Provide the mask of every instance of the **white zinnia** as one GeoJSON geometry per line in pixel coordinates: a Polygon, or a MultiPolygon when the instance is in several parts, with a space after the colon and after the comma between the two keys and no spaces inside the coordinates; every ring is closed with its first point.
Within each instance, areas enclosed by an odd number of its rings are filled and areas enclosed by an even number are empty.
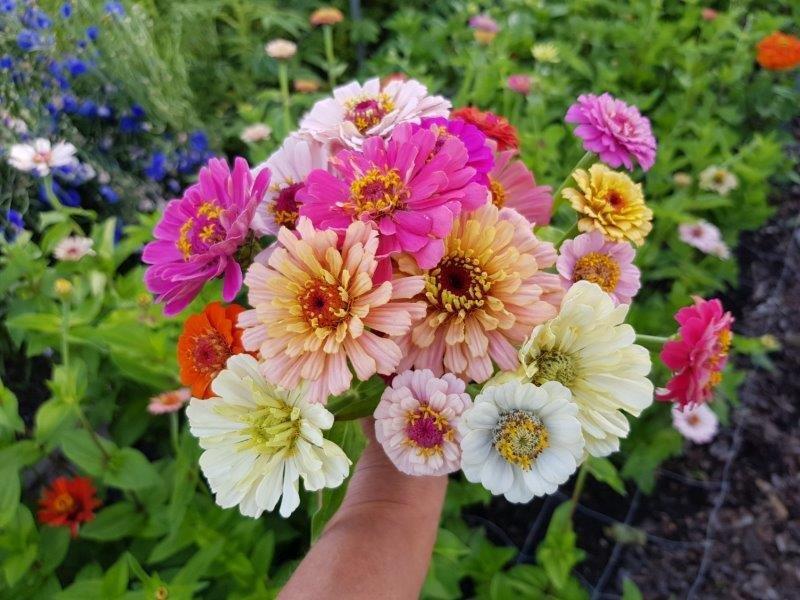
{"type": "Polygon", "coordinates": [[[474,406],[463,413],[459,427],[462,437],[462,469],[469,481],[481,484],[495,495],[503,494],[510,502],[528,502],[534,497],[552,493],[574,473],[583,455],[584,442],[577,417],[578,408],[571,400],[570,391],[558,382],[548,382],[541,386],[517,380],[487,387],[475,398],[474,406]]]}
{"type": "Polygon", "coordinates": [[[200,465],[219,506],[228,508],[238,505],[242,515],[258,518],[264,511],[272,511],[281,497],[280,515],[287,518],[299,505],[298,481],[302,478],[305,489],[311,491],[339,486],[348,475],[350,462],[340,447],[323,437],[322,431],[333,426],[334,416],[321,405],[309,403],[305,398],[303,387],[290,391],[269,384],[260,373],[256,359],[246,353],[230,357],[225,368],[212,382],[212,389],[216,396],[206,400],[193,398],[186,411],[192,434],[197,437],[204,451],[200,459],[200,465]]]}
{"type": "Polygon", "coordinates": [[[703,170],[699,176],[699,187],[705,190],[712,191],[724,196],[734,189],[738,187],[738,179],[735,174],[722,167],[712,165],[703,170]]]}
{"type": "Polygon", "coordinates": [[[272,130],[266,123],[256,123],[245,127],[240,134],[240,139],[246,143],[255,143],[266,140],[271,136],[272,130]]]}
{"type": "Polygon", "coordinates": [[[619,449],[619,439],[628,436],[629,424],[623,410],[636,417],[652,403],[654,387],[647,377],[651,367],[650,354],[644,347],[634,344],[635,332],[630,325],[622,324],[630,306],[622,304],[615,307],[611,297],[596,284],[586,281],[578,281],[565,294],[558,316],[535,328],[519,351],[525,377],[538,385],[551,380],[559,381],[571,390],[573,398],[579,409],[578,418],[583,429],[587,452],[593,456],[605,456],[619,449]]]}
{"type": "Polygon", "coordinates": [[[388,136],[395,127],[402,123],[419,123],[422,117],[448,117],[451,103],[443,97],[429,95],[426,87],[416,80],[392,81],[382,89],[378,78],[368,80],[362,85],[355,81],[334,90],[333,97],[318,101],[303,118],[300,124],[301,132],[324,142],[336,141],[355,149],[360,149],[365,138],[371,136],[388,136]]]}
{"type": "Polygon", "coordinates": [[[281,38],[277,38],[269,42],[265,46],[265,53],[270,57],[279,60],[287,60],[295,55],[297,50],[297,47],[295,43],[281,38]]]}
{"type": "Polygon", "coordinates": [[[91,238],[76,236],[69,236],[59,241],[56,245],[53,251],[55,258],[61,261],[78,261],[85,256],[96,254],[92,248],[94,242],[91,238]]]}
{"type": "Polygon", "coordinates": [[[684,408],[683,410],[677,406],[673,406],[672,411],[672,418],[673,426],[687,439],[698,444],[703,444],[708,443],[713,440],[718,431],[719,423],[717,416],[706,404],[701,404],[691,408],[684,408]]]}
{"type": "Polygon", "coordinates": [[[679,236],[682,241],[698,249],[707,254],[710,254],[724,260],[730,258],[730,251],[723,239],[720,231],[716,226],[705,220],[700,220],[692,224],[683,224],[679,225],[679,236]]]}
{"type": "Polygon", "coordinates": [[[49,140],[42,138],[37,138],[30,144],[15,144],[11,146],[8,159],[9,164],[20,171],[29,172],[34,171],[41,176],[47,176],[53,168],[74,164],[76,149],[71,143],[59,142],[52,146],[49,140]]]}

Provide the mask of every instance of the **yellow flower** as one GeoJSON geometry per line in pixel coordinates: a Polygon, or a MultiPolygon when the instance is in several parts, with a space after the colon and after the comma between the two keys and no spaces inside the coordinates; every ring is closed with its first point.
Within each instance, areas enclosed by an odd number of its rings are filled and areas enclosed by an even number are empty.
{"type": "Polygon", "coordinates": [[[536,61],[544,63],[556,63],[560,62],[559,51],[557,46],[551,42],[543,42],[532,45],[531,53],[536,61]]]}
{"type": "Polygon", "coordinates": [[[596,163],[587,171],[580,169],[575,170],[573,176],[579,187],[563,189],[563,195],[579,214],[578,228],[583,232],[598,230],[608,239],[616,242],[628,240],[638,245],[643,244],[645,238],[652,228],[652,211],[646,206],[641,185],[633,182],[626,174],[612,170],[602,163],[596,163]]]}

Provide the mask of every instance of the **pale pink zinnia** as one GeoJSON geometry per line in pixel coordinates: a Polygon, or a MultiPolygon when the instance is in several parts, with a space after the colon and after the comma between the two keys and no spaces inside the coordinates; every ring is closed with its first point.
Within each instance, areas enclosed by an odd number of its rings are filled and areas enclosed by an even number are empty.
{"type": "Polygon", "coordinates": [[[376,438],[393,464],[403,473],[416,476],[435,475],[444,475],[459,470],[461,454],[458,426],[461,414],[471,406],[470,396],[465,391],[465,383],[448,372],[439,379],[428,369],[418,371],[406,371],[397,375],[384,391],[374,414],[376,438]]]}
{"type": "Polygon", "coordinates": [[[557,269],[562,278],[565,289],[569,289],[575,282],[583,280],[595,283],[610,295],[615,304],[629,304],[640,288],[640,270],[632,264],[636,253],[628,242],[614,242],[606,241],[602,233],[597,230],[579,235],[573,239],[564,241],[560,249],[560,255],[556,263],[557,269]]]}
{"type": "Polygon", "coordinates": [[[326,143],[358,149],[369,136],[387,137],[397,125],[404,123],[419,123],[422,117],[447,117],[451,106],[449,101],[440,96],[431,96],[424,85],[415,80],[393,80],[382,88],[379,78],[372,78],[362,85],[355,81],[333,90],[333,97],[318,101],[302,119],[300,125],[300,133],[326,143]]]}
{"type": "Polygon", "coordinates": [[[559,276],[541,271],[555,264],[556,253],[552,244],[538,240],[532,232],[530,223],[515,211],[487,204],[471,213],[465,213],[454,223],[442,258],[432,269],[422,270],[410,256],[404,254],[397,258],[399,273],[424,276],[425,288],[419,298],[425,302],[427,313],[424,319],[417,322],[411,331],[397,340],[404,354],[399,368],[431,369],[437,377],[448,371],[466,380],[485,381],[494,373],[493,363],[502,370],[515,370],[519,365],[517,347],[535,326],[555,316],[563,294],[559,276]]]}
{"type": "Polygon", "coordinates": [[[682,409],[677,406],[672,407],[672,418],[673,426],[687,439],[698,444],[706,444],[713,440],[718,431],[719,423],[717,416],[705,403],[692,408],[686,408],[682,409]]]}
{"type": "Polygon", "coordinates": [[[730,258],[730,251],[723,239],[720,230],[714,225],[704,220],[700,220],[692,224],[681,224],[679,227],[679,236],[682,241],[698,249],[707,254],[710,254],[724,260],[730,258]]]}
{"type": "Polygon", "coordinates": [[[270,180],[270,172],[265,168],[254,178],[245,159],[236,157],[233,172],[224,160],[213,158],[200,170],[198,182],[187,189],[181,198],[171,200],[166,206],[163,217],[154,230],[155,239],[145,246],[142,258],[143,262],[150,265],[145,274],[145,282],[149,290],[156,295],[156,300],[165,304],[164,312],[168,315],[177,314],[193,300],[209,280],[223,276],[223,299],[228,302],[233,301],[242,286],[242,270],[235,257],[238,250],[247,240],[255,210],[262,199],[270,180]]]}
{"type": "Polygon", "coordinates": [[[191,391],[187,388],[180,388],[178,389],[162,393],[155,396],[150,399],[147,409],[151,414],[163,414],[178,411],[191,397],[191,391]]]}
{"type": "Polygon", "coordinates": [[[397,343],[385,336],[401,336],[409,331],[413,318],[420,318],[424,313],[423,303],[406,300],[420,292],[423,286],[422,277],[403,277],[377,284],[373,280],[377,264],[378,235],[370,224],[357,221],[348,226],[340,246],[338,232],[331,230],[316,230],[307,218],[300,217],[295,233],[282,227],[278,234],[278,245],[268,258],[268,264],[252,263],[244,280],[249,289],[249,304],[255,308],[240,314],[239,325],[243,330],[243,344],[247,351],[260,351],[264,376],[270,383],[294,390],[303,379],[309,382],[309,401],[325,403],[329,395],[340,394],[350,388],[352,377],[348,362],[358,379],[365,380],[374,374],[392,375],[402,356],[397,343]]]}
{"type": "Polygon", "coordinates": [[[263,202],[259,205],[252,223],[252,228],[261,235],[276,235],[282,225],[294,231],[299,215],[299,201],[296,194],[302,188],[309,173],[315,169],[327,169],[328,155],[325,145],[312,139],[306,139],[296,136],[291,136],[285,140],[281,147],[263,163],[253,169],[256,173],[265,168],[271,172],[271,178],[263,202]]]}
{"type": "Polygon", "coordinates": [[[528,95],[531,90],[533,81],[530,76],[522,74],[517,74],[507,77],[507,86],[510,90],[523,95],[528,95]]]}
{"type": "Polygon", "coordinates": [[[639,112],[638,108],[627,104],[607,93],[600,95],[584,94],[569,108],[565,118],[566,122],[579,124],[574,133],[583,139],[585,150],[598,154],[601,160],[614,169],[624,164],[627,169],[632,170],[634,158],[646,172],[655,163],[656,149],[656,141],[651,129],[650,121],[639,112]]]}
{"type": "Polygon", "coordinates": [[[495,166],[489,174],[489,188],[492,202],[500,208],[507,207],[515,210],[537,226],[549,225],[553,202],[550,186],[543,186],[537,185],[533,174],[522,161],[516,158],[517,150],[508,150],[495,153],[495,166]]]}
{"type": "MultiPolygon", "coordinates": [[[[429,129],[420,128],[415,131],[412,125],[404,124],[396,128],[390,139],[371,137],[364,142],[363,152],[342,150],[330,162],[338,177],[324,170],[314,170],[307,178],[305,188],[298,193],[301,203],[300,214],[309,217],[317,228],[343,230],[353,221],[372,222],[379,232],[378,258],[385,258],[400,251],[410,253],[422,268],[431,268],[438,263],[444,252],[443,238],[449,233],[454,219],[463,210],[474,209],[487,201],[486,187],[474,181],[475,169],[466,165],[470,158],[464,143],[453,135],[441,140],[429,129]]],[[[387,261],[383,261],[382,277],[388,275],[387,261]]]]}

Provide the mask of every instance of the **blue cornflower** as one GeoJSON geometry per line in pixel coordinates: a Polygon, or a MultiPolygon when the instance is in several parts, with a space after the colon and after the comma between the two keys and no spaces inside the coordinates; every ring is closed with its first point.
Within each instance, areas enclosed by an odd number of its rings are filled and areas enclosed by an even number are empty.
{"type": "Polygon", "coordinates": [[[16,8],[16,4],[15,0],[0,0],[0,12],[9,13],[13,12],[16,8]]]}
{"type": "Polygon", "coordinates": [[[78,101],[73,95],[69,94],[65,94],[62,99],[62,107],[64,112],[69,114],[77,112],[79,105],[78,101]]]}
{"type": "Polygon", "coordinates": [[[137,104],[133,104],[131,107],[131,115],[135,118],[139,119],[143,119],[146,114],[145,110],[141,106],[137,104]]]}
{"type": "Polygon", "coordinates": [[[14,241],[19,233],[24,229],[24,220],[21,213],[15,210],[9,208],[6,212],[7,227],[4,228],[5,239],[10,242],[14,241]]]}
{"type": "Polygon", "coordinates": [[[75,57],[69,57],[64,60],[63,66],[67,69],[72,77],[77,77],[87,72],[88,68],[85,62],[75,57]]]}
{"type": "Polygon", "coordinates": [[[125,16],[125,9],[121,2],[117,1],[109,1],[105,3],[104,9],[106,13],[112,16],[117,17],[121,17],[125,16]]]}
{"type": "Polygon", "coordinates": [[[119,201],[119,196],[116,192],[111,186],[107,185],[100,185],[99,191],[102,197],[109,203],[114,204],[119,201]]]}
{"type": "Polygon", "coordinates": [[[206,134],[201,130],[196,130],[190,134],[189,139],[189,146],[194,150],[198,152],[205,152],[208,148],[208,138],[206,134]]]}
{"type": "Polygon", "coordinates": [[[99,35],[99,29],[96,25],[92,25],[86,28],[86,35],[89,40],[94,42],[98,39],[99,35]]]}
{"type": "Polygon", "coordinates": [[[22,29],[17,36],[17,43],[20,49],[27,52],[31,51],[39,47],[41,43],[39,36],[36,32],[28,29],[22,29]]]}
{"type": "Polygon", "coordinates": [[[157,151],[152,156],[149,164],[145,167],[144,172],[147,177],[152,180],[157,181],[163,180],[166,175],[166,157],[163,152],[157,151]]]}
{"type": "Polygon", "coordinates": [[[5,56],[0,57],[0,70],[9,70],[13,68],[14,62],[12,57],[8,55],[3,55],[5,56]]]}
{"type": "Polygon", "coordinates": [[[78,110],[79,115],[87,118],[91,118],[96,116],[98,111],[96,103],[91,100],[85,100],[80,106],[78,110]]]}
{"type": "MultiPolygon", "coordinates": [[[[79,193],[74,189],[62,187],[55,179],[52,183],[53,191],[58,199],[66,206],[77,207],[81,205],[81,198],[79,193]]],[[[50,206],[50,203],[44,185],[39,185],[39,198],[45,205],[50,206]]]]}
{"type": "Polygon", "coordinates": [[[28,7],[25,11],[22,18],[22,23],[27,27],[38,29],[49,29],[52,25],[52,21],[48,15],[43,11],[35,7],[28,7]]]}
{"type": "Polygon", "coordinates": [[[59,12],[62,18],[67,19],[71,17],[73,12],[72,6],[69,2],[65,2],[61,7],[59,12]]]}

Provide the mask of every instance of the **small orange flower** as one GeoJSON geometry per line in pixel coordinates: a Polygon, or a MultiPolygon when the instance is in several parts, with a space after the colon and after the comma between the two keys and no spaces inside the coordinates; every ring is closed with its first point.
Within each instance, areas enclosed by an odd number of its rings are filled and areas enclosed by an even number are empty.
{"type": "Polygon", "coordinates": [[[334,7],[323,7],[314,11],[310,16],[309,21],[312,26],[334,25],[340,22],[344,19],[343,13],[338,9],[334,7]]]}
{"type": "Polygon", "coordinates": [[[242,330],[236,327],[237,316],[244,310],[241,306],[234,304],[224,307],[218,302],[213,302],[205,307],[202,313],[193,315],[186,320],[183,331],[178,342],[178,357],[181,383],[191,388],[192,396],[202,399],[212,397],[210,385],[215,376],[224,368],[229,357],[244,352],[241,339],[242,330]]]}
{"type": "Polygon", "coordinates": [[[79,525],[94,519],[94,509],[100,506],[101,502],[96,496],[96,490],[89,478],[77,477],[70,479],[66,477],[59,477],[53,481],[51,485],[44,490],[39,501],[40,508],[37,514],[39,521],[44,524],[55,527],[68,526],[73,538],[77,536],[79,525]]]}
{"type": "Polygon", "coordinates": [[[764,68],[770,70],[785,70],[794,68],[800,64],[800,39],[794,36],[778,32],[774,32],[760,41],[757,45],[757,62],[764,68]]]}
{"type": "Polygon", "coordinates": [[[495,141],[499,151],[519,148],[519,138],[516,128],[510,124],[508,120],[503,117],[488,111],[483,111],[471,106],[454,109],[451,114],[451,118],[458,118],[472,124],[482,131],[488,138],[495,141]]]}

